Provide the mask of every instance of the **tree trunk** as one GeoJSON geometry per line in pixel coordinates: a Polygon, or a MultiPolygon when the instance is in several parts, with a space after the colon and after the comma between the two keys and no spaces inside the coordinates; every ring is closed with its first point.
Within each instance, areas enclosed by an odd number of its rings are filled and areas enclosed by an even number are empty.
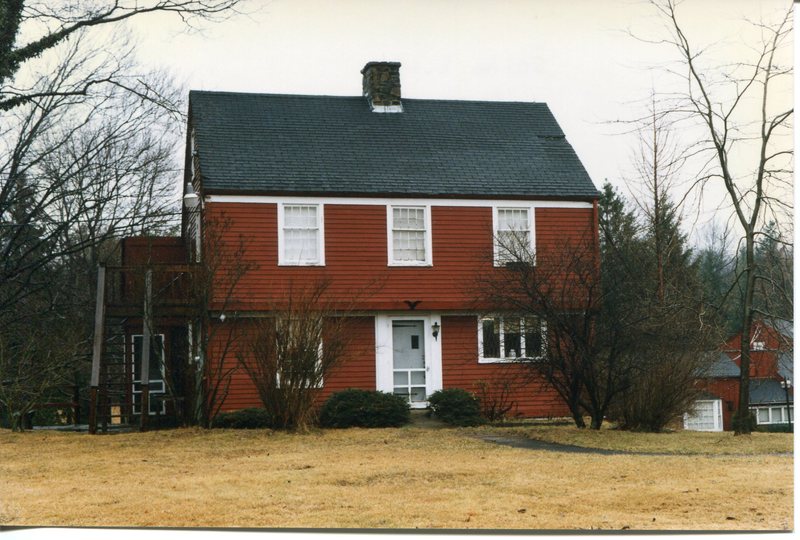
{"type": "Polygon", "coordinates": [[[752,430],[752,424],[749,420],[750,413],[749,406],[749,375],[751,359],[750,354],[750,343],[753,318],[752,304],[755,285],[755,277],[754,236],[752,230],[746,230],[746,264],[745,275],[746,275],[744,300],[742,308],[742,329],[740,343],[740,373],[739,396],[739,406],[735,416],[737,420],[734,427],[735,435],[750,434],[752,430]]]}
{"type": "Polygon", "coordinates": [[[572,409],[571,406],[571,411],[573,419],[577,427],[581,429],[586,429],[586,424],[584,418],[581,412],[576,409],[572,409]]]}

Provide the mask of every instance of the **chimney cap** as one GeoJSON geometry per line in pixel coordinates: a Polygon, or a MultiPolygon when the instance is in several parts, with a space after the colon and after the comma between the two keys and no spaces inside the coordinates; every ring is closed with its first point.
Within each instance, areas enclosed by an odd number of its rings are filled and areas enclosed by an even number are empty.
{"type": "Polygon", "coordinates": [[[365,64],[360,73],[363,75],[369,68],[376,66],[396,67],[397,68],[401,67],[401,63],[394,61],[370,61],[365,64]]]}

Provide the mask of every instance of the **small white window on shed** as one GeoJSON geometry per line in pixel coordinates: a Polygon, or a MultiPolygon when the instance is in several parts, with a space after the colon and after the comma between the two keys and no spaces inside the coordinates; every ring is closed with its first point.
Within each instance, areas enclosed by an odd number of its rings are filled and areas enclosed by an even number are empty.
{"type": "Polygon", "coordinates": [[[751,346],[751,350],[754,351],[764,351],[765,349],[765,343],[762,341],[754,341],[751,346]]]}

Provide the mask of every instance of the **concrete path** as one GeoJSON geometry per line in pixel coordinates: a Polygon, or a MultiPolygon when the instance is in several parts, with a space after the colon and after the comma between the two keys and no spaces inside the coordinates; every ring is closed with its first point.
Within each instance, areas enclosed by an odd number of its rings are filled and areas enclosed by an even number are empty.
{"type": "Polygon", "coordinates": [[[672,455],[664,453],[659,454],[651,453],[641,453],[633,452],[581,447],[572,445],[566,445],[519,437],[505,437],[490,435],[482,435],[477,437],[484,441],[511,447],[567,453],[578,453],[600,455],[629,455],[633,454],[654,455],[672,455]]]}
{"type": "Polygon", "coordinates": [[[707,454],[701,453],[681,454],[661,452],[649,452],[614,450],[582,447],[548,442],[520,437],[505,437],[490,435],[481,435],[476,437],[487,442],[512,447],[555,452],[598,455],[654,456],[667,457],[716,457],[720,458],[733,457],[778,456],[793,456],[793,453],[782,452],[758,454],[707,454]]]}

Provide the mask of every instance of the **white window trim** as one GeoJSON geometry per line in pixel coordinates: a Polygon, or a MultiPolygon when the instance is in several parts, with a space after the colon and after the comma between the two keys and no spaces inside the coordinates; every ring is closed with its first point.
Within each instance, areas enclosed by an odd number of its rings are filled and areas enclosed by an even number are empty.
{"type": "MultiPolygon", "coordinates": [[[[478,362],[483,364],[490,363],[515,363],[539,360],[544,359],[547,340],[547,326],[545,320],[540,320],[542,340],[542,349],[539,355],[535,356],[523,356],[514,358],[498,357],[500,358],[488,357],[483,356],[483,321],[487,319],[500,319],[500,327],[499,334],[500,340],[499,349],[502,355],[504,348],[504,324],[506,319],[524,319],[524,316],[487,315],[478,317],[477,329],[478,341],[478,362]]],[[[521,349],[527,353],[525,339],[524,326],[521,337],[521,349]]],[[[521,321],[523,325],[525,321],[521,321]]]]}
{"type": "Polygon", "coordinates": [[[400,267],[404,266],[421,267],[428,267],[433,266],[432,251],[431,205],[427,204],[387,204],[386,209],[388,266],[395,266],[400,267]],[[424,209],[425,236],[425,261],[399,261],[394,259],[393,240],[393,208],[420,208],[424,209]]]}
{"type": "Polygon", "coordinates": [[[278,255],[278,266],[325,266],[325,233],[324,204],[316,202],[307,203],[285,202],[277,203],[278,255]],[[318,232],[317,243],[317,253],[318,257],[316,261],[287,261],[284,254],[285,241],[284,234],[284,206],[313,206],[317,207],[318,232]]]}
{"type": "Polygon", "coordinates": [[[778,425],[790,423],[793,423],[794,417],[793,405],[789,407],[789,416],[790,422],[783,421],[783,417],[780,421],[774,421],[772,411],[773,408],[780,408],[782,411],[782,416],[787,414],[786,409],[786,404],[779,404],[775,404],[751,407],[750,410],[755,416],[757,425],[778,425]],[[758,412],[762,409],[768,409],[769,421],[765,422],[760,422],[758,412]]]}
{"type": "Polygon", "coordinates": [[[504,204],[496,204],[492,206],[492,212],[493,222],[492,226],[493,240],[493,259],[495,267],[503,267],[507,263],[513,261],[502,260],[499,253],[498,236],[498,211],[508,209],[528,209],[529,245],[531,253],[535,253],[536,245],[535,218],[535,206],[529,203],[525,204],[504,204]]]}

